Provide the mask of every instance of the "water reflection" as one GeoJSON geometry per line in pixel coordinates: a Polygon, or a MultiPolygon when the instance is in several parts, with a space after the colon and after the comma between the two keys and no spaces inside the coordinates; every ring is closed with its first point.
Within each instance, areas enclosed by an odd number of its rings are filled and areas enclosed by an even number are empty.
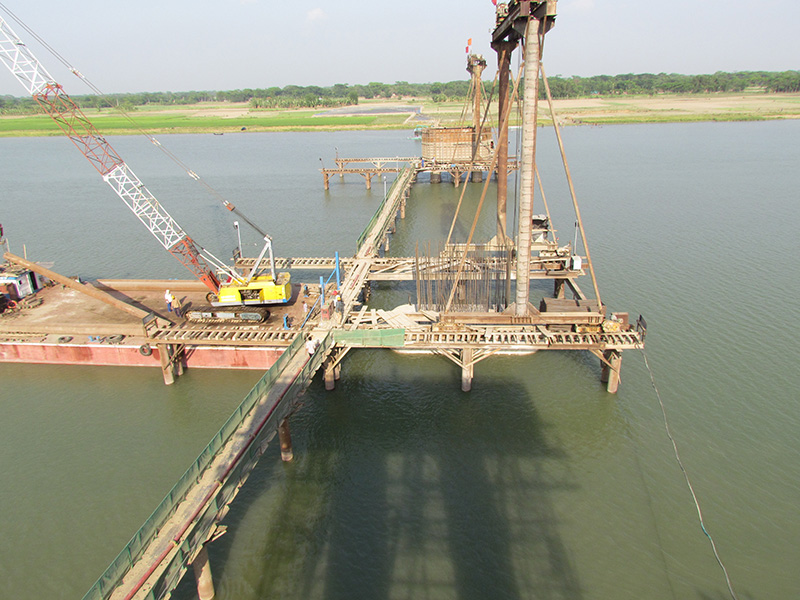
{"type": "Polygon", "coordinates": [[[245,487],[227,521],[231,532],[212,546],[220,598],[401,598],[583,598],[578,575],[560,531],[561,518],[553,506],[557,495],[575,492],[580,487],[571,474],[569,457],[563,446],[548,438],[548,428],[522,382],[509,378],[501,385],[464,395],[417,360],[398,357],[387,352],[377,357],[361,353],[353,356],[339,390],[327,394],[315,384],[303,408],[293,419],[296,462],[279,466],[274,450],[261,461],[264,469],[245,487]],[[252,521],[254,511],[262,529],[243,531],[252,521]]]}

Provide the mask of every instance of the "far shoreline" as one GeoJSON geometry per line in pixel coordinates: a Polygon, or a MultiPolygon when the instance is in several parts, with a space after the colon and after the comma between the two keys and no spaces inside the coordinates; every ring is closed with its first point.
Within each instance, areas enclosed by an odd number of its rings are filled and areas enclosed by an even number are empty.
{"type": "MultiPolygon", "coordinates": [[[[197,134],[274,131],[279,132],[412,129],[429,126],[455,126],[461,124],[463,102],[435,103],[428,98],[394,98],[377,100],[362,100],[356,105],[331,109],[274,110],[252,109],[248,103],[203,103],[181,106],[150,105],[137,107],[126,116],[112,109],[86,110],[86,115],[103,135],[133,135],[144,132],[161,135],[174,133],[197,134]]],[[[800,93],[783,93],[745,92],[733,94],[662,95],[648,96],[599,96],[553,101],[560,125],[601,125],[657,123],[726,122],[800,119],[800,93]]],[[[39,137],[64,135],[47,115],[0,115],[0,137],[39,137]]],[[[539,125],[551,123],[547,101],[541,101],[539,125]]]]}

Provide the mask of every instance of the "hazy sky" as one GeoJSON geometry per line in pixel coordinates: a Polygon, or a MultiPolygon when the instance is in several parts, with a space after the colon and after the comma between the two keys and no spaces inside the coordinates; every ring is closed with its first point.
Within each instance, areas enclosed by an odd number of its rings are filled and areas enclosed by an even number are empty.
{"type": "MultiPolygon", "coordinates": [[[[14,13],[104,92],[222,90],[276,86],[408,81],[417,83],[466,79],[465,48],[468,37],[473,39],[473,51],[484,53],[490,66],[484,78],[492,79],[497,57],[488,44],[495,17],[491,0],[336,0],[303,2],[268,0],[33,0],[1,0],[14,13]]],[[[557,25],[547,36],[544,63],[549,75],[592,75],[637,72],[711,73],[721,71],[800,69],[800,3],[795,0],[671,0],[559,0],[557,25]]],[[[78,95],[90,92],[12,20],[10,24],[68,93],[78,95]]],[[[0,94],[24,95],[23,87],[4,68],[0,72],[0,94]]]]}

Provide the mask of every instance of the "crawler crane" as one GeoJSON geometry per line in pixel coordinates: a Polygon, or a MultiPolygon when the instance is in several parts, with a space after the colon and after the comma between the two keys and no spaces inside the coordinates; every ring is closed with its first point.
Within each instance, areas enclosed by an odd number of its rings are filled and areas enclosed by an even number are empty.
{"type": "Polygon", "coordinates": [[[63,90],[10,27],[5,19],[0,15],[0,59],[48,115],[53,119],[123,201],[164,247],[211,290],[206,297],[213,308],[189,311],[186,318],[211,322],[261,322],[270,315],[265,305],[288,303],[293,295],[289,273],[275,274],[271,237],[257,227],[230,203],[223,200],[225,207],[238,215],[262,235],[265,244],[254,269],[246,275],[224,264],[185,233],[83,113],[77,105],[63,90]],[[270,265],[268,273],[262,273],[258,267],[268,252],[270,265]]]}

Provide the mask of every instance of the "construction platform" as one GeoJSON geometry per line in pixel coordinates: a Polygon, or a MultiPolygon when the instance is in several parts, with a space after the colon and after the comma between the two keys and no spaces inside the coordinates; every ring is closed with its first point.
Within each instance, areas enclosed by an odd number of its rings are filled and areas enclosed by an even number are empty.
{"type": "Polygon", "coordinates": [[[14,310],[7,310],[0,315],[0,362],[13,362],[113,366],[141,366],[160,367],[164,330],[192,332],[193,342],[184,352],[184,366],[195,368],[229,368],[265,370],[271,366],[298,333],[297,329],[283,329],[284,317],[297,326],[303,320],[302,303],[295,300],[302,290],[299,284],[293,285],[293,303],[272,309],[269,321],[258,327],[258,335],[254,335],[252,325],[210,327],[199,324],[195,326],[167,311],[163,293],[168,289],[181,301],[184,310],[206,305],[205,297],[208,290],[201,282],[166,280],[110,280],[84,284],[143,312],[141,317],[87,295],[76,289],[57,284],[43,288],[30,301],[21,301],[14,310]]]}
{"type": "MultiPolygon", "coordinates": [[[[363,177],[368,190],[372,189],[372,179],[376,176],[399,173],[407,166],[413,167],[417,175],[421,173],[429,173],[431,183],[442,183],[442,174],[448,174],[457,188],[466,176],[471,176],[474,181],[481,181],[484,173],[494,173],[498,167],[492,167],[491,160],[483,159],[473,161],[461,158],[448,160],[427,159],[419,157],[367,158],[336,158],[335,160],[336,168],[321,168],[324,190],[330,189],[330,179],[335,175],[339,175],[342,180],[345,175],[359,175],[363,177]],[[352,164],[357,166],[348,166],[352,164]]],[[[515,157],[507,161],[507,175],[518,168],[518,162],[515,157]]]]}
{"type": "MultiPolygon", "coordinates": [[[[333,385],[333,371],[351,348],[393,348],[400,351],[436,353],[449,357],[462,371],[462,390],[470,390],[475,364],[494,354],[527,353],[550,349],[591,351],[602,361],[604,382],[612,393],[618,388],[621,351],[643,346],[644,326],[641,320],[631,324],[626,313],[606,314],[606,307],[586,297],[575,280],[584,275],[585,257],[575,256],[548,240],[544,229],[533,231],[528,278],[553,281],[553,298],[543,298],[538,308],[530,305],[524,318],[499,309],[475,310],[475,304],[463,299],[442,311],[435,300],[449,289],[462,295],[479,289],[480,303],[486,302],[484,287],[508,285],[516,276],[512,258],[495,246],[453,244],[437,256],[384,257],[397,219],[405,217],[405,206],[419,168],[407,165],[403,168],[357,242],[357,254],[347,259],[320,257],[276,258],[276,269],[337,273],[337,279],[293,284],[289,303],[272,306],[266,323],[233,325],[191,322],[168,311],[164,298],[167,288],[178,298],[184,312],[206,305],[207,287],[199,281],[171,280],[101,280],[85,283],[66,278],[44,267],[6,253],[5,259],[28,268],[52,282],[0,315],[0,362],[159,367],[168,385],[187,368],[269,369],[299,335],[333,333],[332,367],[325,371],[326,384],[333,385]],[[376,311],[367,305],[371,281],[405,281],[417,282],[417,304],[376,311]],[[338,307],[333,302],[333,290],[340,292],[338,307]]],[[[257,268],[256,259],[239,259],[237,268],[257,268]]]]}

